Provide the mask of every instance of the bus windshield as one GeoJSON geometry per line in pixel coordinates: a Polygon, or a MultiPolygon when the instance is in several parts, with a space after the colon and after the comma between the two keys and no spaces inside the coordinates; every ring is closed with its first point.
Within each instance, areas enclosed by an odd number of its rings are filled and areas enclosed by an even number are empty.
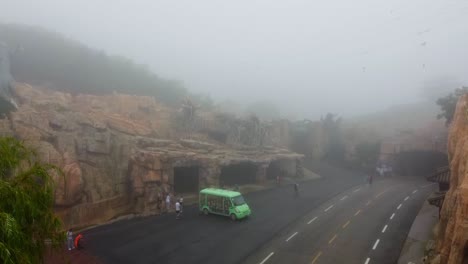
{"type": "Polygon", "coordinates": [[[242,196],[238,196],[233,198],[232,199],[232,200],[235,206],[239,206],[240,205],[245,204],[244,198],[242,196]]]}

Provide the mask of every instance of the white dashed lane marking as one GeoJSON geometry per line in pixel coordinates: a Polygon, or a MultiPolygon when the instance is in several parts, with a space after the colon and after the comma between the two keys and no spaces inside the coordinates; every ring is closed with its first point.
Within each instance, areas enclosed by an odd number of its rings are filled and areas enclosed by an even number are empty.
{"type": "Polygon", "coordinates": [[[390,220],[394,218],[395,214],[396,213],[393,213],[390,218],[390,220]]]}
{"type": "Polygon", "coordinates": [[[383,234],[386,230],[388,226],[389,225],[385,225],[383,229],[382,228],[382,232],[383,234]]]}
{"type": "Polygon", "coordinates": [[[367,258],[365,262],[365,264],[368,264],[370,260],[370,258],[367,258]]]}
{"type": "Polygon", "coordinates": [[[362,188],[359,188],[355,190],[352,192],[357,192],[362,188]]]}
{"type": "Polygon", "coordinates": [[[310,220],[307,224],[311,224],[313,222],[318,218],[316,217],[314,217],[314,218],[310,220]]]}
{"type": "Polygon", "coordinates": [[[290,237],[286,239],[286,243],[287,242],[299,233],[297,232],[295,232],[295,233],[290,236],[290,237]]]}
{"type": "Polygon", "coordinates": [[[345,196],[340,199],[341,201],[345,200],[348,196],[345,196]]]}
{"type": "Polygon", "coordinates": [[[415,194],[418,190],[415,190],[411,193],[415,194]]]}
{"type": "Polygon", "coordinates": [[[264,264],[267,260],[268,262],[268,260],[274,253],[275,252],[271,252],[265,259],[264,258],[262,262],[260,262],[260,264],[264,264]]]}
{"type": "Polygon", "coordinates": [[[409,197],[410,196],[405,197],[404,201],[406,201],[410,198],[409,197]]]}
{"type": "Polygon", "coordinates": [[[397,208],[398,211],[401,207],[402,205],[403,204],[399,204],[397,208]]]}
{"type": "Polygon", "coordinates": [[[323,211],[326,212],[333,208],[335,206],[333,205],[330,206],[323,211]]]}
{"type": "Polygon", "coordinates": [[[374,245],[372,249],[375,250],[377,247],[380,241],[378,238],[374,244],[374,245]]]}

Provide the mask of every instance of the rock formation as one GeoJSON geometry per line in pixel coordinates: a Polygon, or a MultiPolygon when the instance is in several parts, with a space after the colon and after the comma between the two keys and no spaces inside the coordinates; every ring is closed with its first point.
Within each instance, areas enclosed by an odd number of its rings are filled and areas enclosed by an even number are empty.
{"type": "Polygon", "coordinates": [[[65,177],[54,175],[57,187],[55,201],[57,213],[62,217],[66,227],[75,227],[99,224],[122,215],[131,214],[147,214],[158,213],[157,198],[168,192],[190,193],[196,194],[199,188],[247,183],[260,183],[275,176],[268,168],[273,166],[284,175],[293,177],[302,175],[301,155],[276,147],[236,145],[223,144],[200,132],[190,131],[190,135],[181,133],[176,123],[178,111],[163,106],[151,97],[116,94],[99,96],[95,95],[74,95],[18,83],[15,88],[15,97],[19,105],[17,110],[10,113],[9,118],[0,119],[0,136],[12,135],[21,139],[34,148],[43,161],[55,164],[63,169],[65,177]],[[184,183],[186,178],[192,178],[190,187],[184,183]]]}
{"type": "Polygon", "coordinates": [[[468,239],[468,107],[468,94],[461,97],[457,105],[453,121],[450,130],[448,144],[448,149],[451,175],[450,184],[450,188],[446,195],[444,203],[441,210],[440,224],[437,249],[440,253],[440,264],[457,264],[468,263],[468,247],[467,243],[468,239]]]}

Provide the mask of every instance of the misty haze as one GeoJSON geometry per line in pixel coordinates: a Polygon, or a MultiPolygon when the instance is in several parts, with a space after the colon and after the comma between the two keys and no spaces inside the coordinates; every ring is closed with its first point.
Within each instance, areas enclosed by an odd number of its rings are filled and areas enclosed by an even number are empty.
{"type": "Polygon", "coordinates": [[[256,1],[109,1],[14,0],[0,2],[0,263],[244,263],[260,264],[281,263],[402,263],[468,264],[468,236],[466,231],[468,179],[466,146],[468,90],[468,1],[460,0],[256,1]]]}

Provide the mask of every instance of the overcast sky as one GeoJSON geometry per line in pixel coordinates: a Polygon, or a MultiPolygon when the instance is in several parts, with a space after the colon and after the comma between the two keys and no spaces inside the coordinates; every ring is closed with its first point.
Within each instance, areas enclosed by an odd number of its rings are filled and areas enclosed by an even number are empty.
{"type": "Polygon", "coordinates": [[[294,113],[298,117],[316,117],[326,112],[334,112],[346,116],[384,109],[391,105],[421,100],[423,83],[448,76],[468,85],[468,0],[302,0],[170,0],[166,1],[148,0],[0,0],[0,21],[38,25],[63,33],[91,47],[132,58],[138,63],[148,64],[159,76],[182,80],[191,91],[207,93],[218,100],[228,99],[246,103],[265,99],[280,105],[283,113],[294,113]]]}

